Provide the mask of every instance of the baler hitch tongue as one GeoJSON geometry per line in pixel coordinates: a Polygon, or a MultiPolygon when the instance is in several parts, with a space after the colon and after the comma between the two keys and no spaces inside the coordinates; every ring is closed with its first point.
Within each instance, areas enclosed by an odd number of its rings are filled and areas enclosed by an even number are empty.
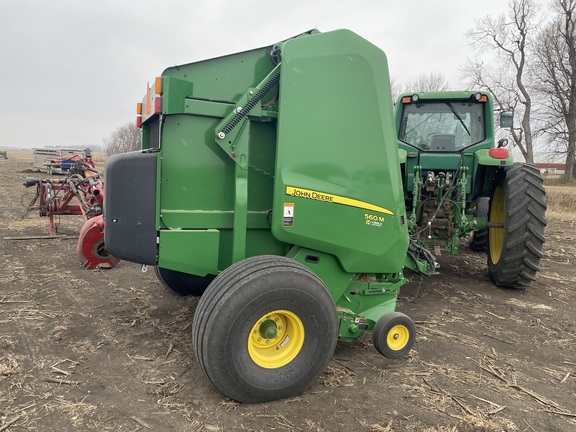
{"type": "Polygon", "coordinates": [[[433,254],[423,246],[419,244],[415,239],[411,238],[410,241],[407,256],[406,267],[425,276],[432,276],[439,267],[433,254]]]}

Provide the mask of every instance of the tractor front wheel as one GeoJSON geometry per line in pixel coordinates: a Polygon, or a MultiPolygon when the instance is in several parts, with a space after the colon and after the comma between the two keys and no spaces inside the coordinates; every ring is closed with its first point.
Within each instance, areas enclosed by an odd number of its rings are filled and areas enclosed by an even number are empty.
{"type": "Polygon", "coordinates": [[[232,399],[246,403],[260,403],[295,396],[315,382],[331,360],[338,338],[338,317],[331,295],[321,280],[306,267],[290,259],[276,256],[260,256],[246,259],[233,265],[218,275],[200,299],[193,321],[193,335],[195,352],[199,365],[211,382],[225,395],[232,399]]]}
{"type": "Polygon", "coordinates": [[[546,206],[543,180],[538,169],[534,166],[523,164],[516,164],[506,168],[500,177],[491,197],[489,215],[488,242],[487,246],[489,274],[491,279],[497,286],[520,289],[525,289],[531,286],[540,268],[540,260],[543,256],[544,232],[546,224],[545,215],[546,206]]]}
{"type": "Polygon", "coordinates": [[[160,282],[166,287],[175,293],[182,296],[192,295],[193,296],[201,296],[215,277],[215,275],[197,276],[186,273],[155,266],[155,273],[160,282]]]}
{"type": "Polygon", "coordinates": [[[416,337],[416,329],[414,323],[409,317],[402,313],[398,312],[393,312],[384,315],[378,320],[373,330],[372,338],[375,348],[384,356],[391,359],[397,359],[405,356],[414,346],[416,337]]]}

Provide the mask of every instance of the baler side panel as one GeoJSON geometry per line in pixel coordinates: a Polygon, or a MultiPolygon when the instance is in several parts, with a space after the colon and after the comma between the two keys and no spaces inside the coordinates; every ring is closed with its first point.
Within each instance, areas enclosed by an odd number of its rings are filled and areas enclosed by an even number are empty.
{"type": "Polygon", "coordinates": [[[279,240],[336,255],[346,272],[392,273],[401,271],[408,244],[407,226],[403,223],[405,212],[391,101],[387,61],[382,51],[349,31],[342,30],[287,41],[283,48],[280,91],[273,232],[279,240]],[[294,213],[293,220],[284,220],[285,211],[289,213],[291,203],[294,213]],[[299,193],[287,194],[291,187],[299,193]]]}
{"type": "MultiPolygon", "coordinates": [[[[165,231],[177,230],[185,235],[185,230],[199,230],[196,234],[188,236],[192,241],[171,242],[170,248],[160,248],[159,263],[162,267],[195,274],[215,273],[230,266],[233,260],[231,254],[233,239],[231,234],[234,221],[235,177],[235,163],[214,141],[214,130],[221,119],[200,115],[167,115],[164,120],[162,138],[162,171],[160,189],[160,238],[165,231]],[[207,254],[218,255],[218,261],[203,261],[213,266],[199,268],[197,259],[190,259],[191,255],[200,254],[205,246],[207,254]],[[202,230],[219,230],[219,235],[206,231],[202,234],[202,230]],[[214,249],[214,241],[218,241],[218,249],[214,249]]],[[[271,123],[250,122],[249,126],[251,161],[248,170],[248,200],[246,257],[264,254],[285,254],[285,246],[273,238],[270,229],[270,212],[272,208],[273,174],[274,170],[276,131],[275,125],[271,123]]]]}

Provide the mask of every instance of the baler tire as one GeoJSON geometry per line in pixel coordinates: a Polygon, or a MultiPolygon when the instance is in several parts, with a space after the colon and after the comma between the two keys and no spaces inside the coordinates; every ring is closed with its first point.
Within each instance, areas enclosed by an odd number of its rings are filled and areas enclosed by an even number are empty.
{"type": "Polygon", "coordinates": [[[391,359],[397,359],[406,356],[413,347],[416,340],[416,328],[414,322],[405,314],[398,312],[392,312],[382,316],[377,322],[373,330],[372,336],[373,344],[380,354],[391,359]]]}
{"type": "Polygon", "coordinates": [[[216,275],[197,276],[186,273],[155,266],[154,268],[157,278],[164,286],[180,296],[185,296],[189,295],[196,296],[201,296],[209,285],[214,279],[216,275]]]}
{"type": "MultiPolygon", "coordinates": [[[[488,239],[488,232],[487,228],[482,230],[474,231],[471,239],[469,244],[471,251],[481,252],[486,251],[488,239]]],[[[477,202],[476,216],[480,218],[487,218],[489,210],[489,197],[480,197],[477,202]]]]}
{"type": "Polygon", "coordinates": [[[193,340],[196,357],[202,370],[215,387],[228,397],[242,403],[261,403],[296,396],[315,382],[328,365],[334,352],[338,335],[338,317],[332,297],[322,281],[308,268],[288,258],[276,256],[259,256],[242,260],[220,273],[207,289],[198,304],[193,321],[193,340]],[[276,329],[270,333],[270,327],[276,329]]]}
{"type": "Polygon", "coordinates": [[[489,235],[487,248],[489,275],[494,284],[501,287],[520,289],[525,289],[531,286],[536,279],[536,275],[540,268],[540,261],[543,255],[544,233],[546,224],[545,213],[546,209],[545,192],[542,176],[536,166],[525,164],[515,164],[505,168],[493,192],[490,205],[489,222],[504,223],[504,228],[489,227],[488,231],[489,235]]]}

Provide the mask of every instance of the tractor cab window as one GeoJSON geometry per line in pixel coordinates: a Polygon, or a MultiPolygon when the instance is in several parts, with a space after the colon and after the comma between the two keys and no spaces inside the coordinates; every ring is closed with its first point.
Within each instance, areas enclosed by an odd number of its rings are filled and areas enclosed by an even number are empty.
{"type": "Polygon", "coordinates": [[[485,136],[484,104],[467,101],[436,101],[430,102],[424,101],[404,105],[399,135],[401,141],[425,151],[444,152],[459,151],[464,148],[483,141],[485,136]]]}

